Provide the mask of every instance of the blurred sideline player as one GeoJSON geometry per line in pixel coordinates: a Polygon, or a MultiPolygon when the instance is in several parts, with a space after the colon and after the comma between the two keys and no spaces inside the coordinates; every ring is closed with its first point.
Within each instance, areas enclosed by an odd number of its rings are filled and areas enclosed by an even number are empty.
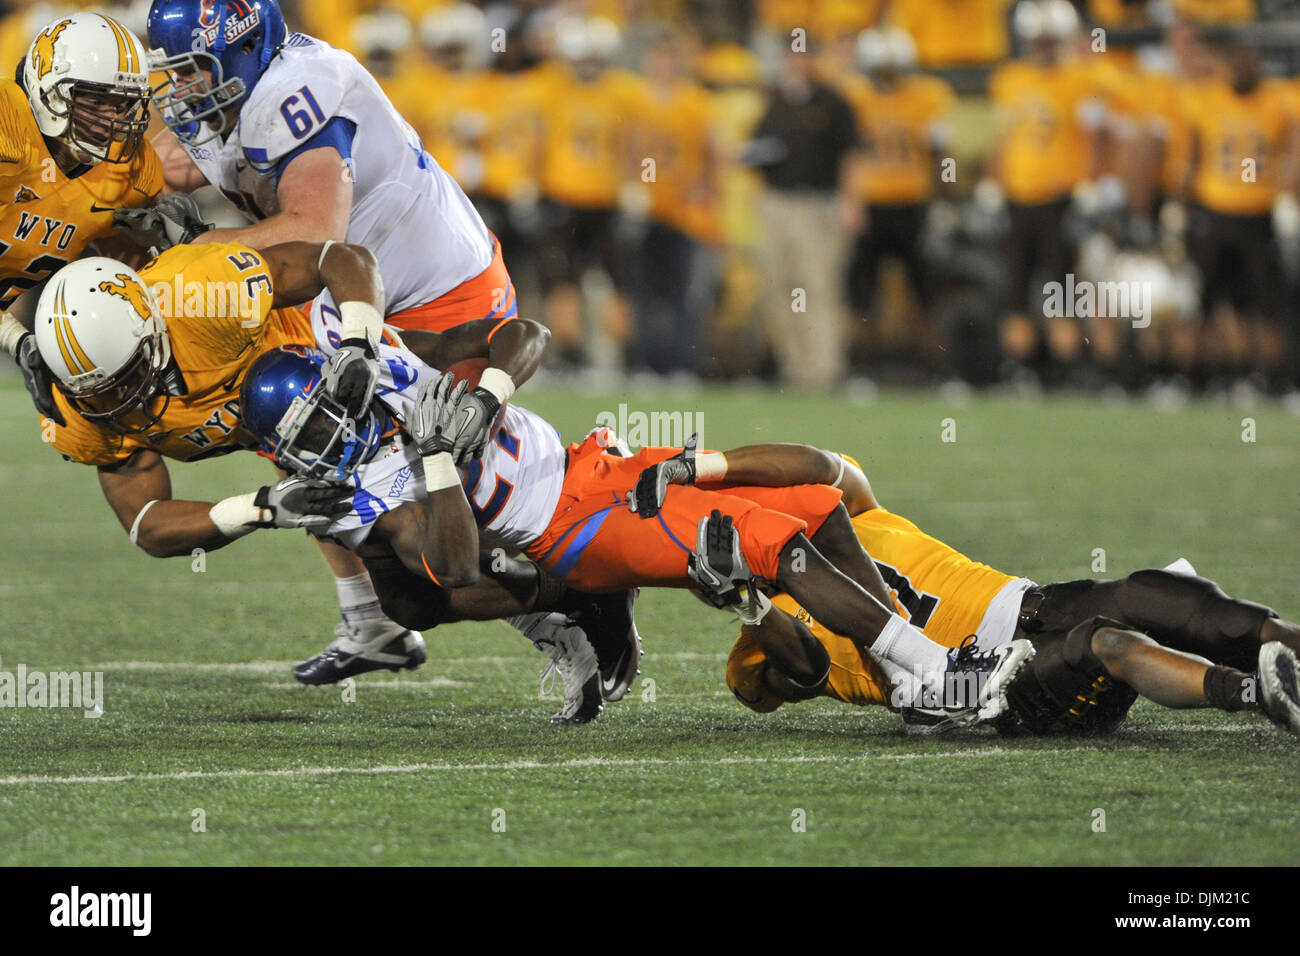
{"type": "MultiPolygon", "coordinates": [[[[408,626],[422,628],[456,618],[448,609],[453,596],[471,588],[502,591],[499,580],[478,578],[478,542],[521,550],[567,587],[615,596],[639,586],[696,588],[755,624],[773,610],[755,583],[755,575],[789,589],[846,628],[870,653],[920,675],[913,689],[916,694],[953,674],[971,678],[964,690],[936,706],[937,713],[964,724],[997,715],[1002,705],[1001,690],[1032,652],[1027,642],[1013,642],[991,654],[941,648],[887,609],[888,590],[852,532],[829,467],[821,484],[790,483],[749,450],[695,455],[695,447],[646,449],[631,458],[612,448],[608,428],[564,449],[553,426],[516,405],[507,405],[499,428],[481,459],[459,472],[448,451],[457,441],[465,383],[429,368],[408,352],[402,357],[418,374],[371,411],[406,422],[407,430],[391,448],[344,461],[338,453],[341,424],[308,429],[318,403],[317,366],[310,357],[282,351],[260,357],[246,378],[241,399],[247,422],[279,464],[302,475],[338,471],[367,494],[368,505],[334,517],[326,533],[364,556],[387,612],[408,626]],[[703,535],[710,515],[731,535],[703,535]],[[747,482],[756,473],[770,480],[763,488],[747,482]]],[[[826,681],[830,661],[811,635],[790,616],[778,611],[763,645],[789,680],[810,689],[826,681]]],[[[505,592],[489,603],[496,608],[511,598],[505,592]]]]}
{"type": "Polygon", "coordinates": [[[108,248],[114,246],[113,214],[118,208],[147,206],[164,186],[158,157],[143,138],[148,122],[149,81],[145,50],[138,40],[113,19],[98,14],[80,13],[49,22],[31,41],[15,79],[0,78],[0,229],[5,237],[0,254],[0,345],[17,360],[38,409],[45,415],[58,415],[50,400],[49,377],[40,364],[35,341],[19,321],[7,311],[21,295],[85,253],[92,242],[108,248]]]}
{"type": "Polygon", "coordinates": [[[554,350],[560,358],[576,365],[585,364],[591,339],[584,334],[582,280],[587,271],[598,264],[614,287],[596,323],[606,342],[620,351],[625,346],[631,325],[626,294],[629,278],[625,252],[629,229],[644,223],[646,206],[639,183],[628,186],[641,170],[641,157],[636,155],[630,134],[646,94],[642,78],[609,65],[621,47],[622,37],[615,24],[601,18],[565,18],[555,24],[556,59],[538,68],[528,91],[545,105],[543,131],[537,163],[545,236],[538,263],[546,304],[546,321],[554,335],[554,350]]]}
{"type": "Polygon", "coordinates": [[[1079,61],[1072,51],[1079,29],[1077,12],[1067,0],[1021,0],[1014,12],[1014,30],[1027,49],[1025,57],[1000,65],[990,80],[990,93],[997,114],[998,134],[991,166],[998,190],[1006,199],[1010,224],[1006,252],[1009,311],[1002,324],[1003,352],[1015,363],[1049,372],[1048,384],[1056,384],[1084,361],[1083,332],[1076,320],[1065,317],[1044,318],[1038,276],[1061,282],[1075,259],[1064,222],[1076,190],[1087,203],[1112,202],[1115,197],[1099,197],[1087,187],[1098,178],[1107,101],[1115,81],[1104,61],[1079,61]]]}
{"type": "MultiPolygon", "coordinates": [[[[1300,736],[1300,691],[1296,684],[1300,626],[1281,620],[1267,607],[1227,597],[1213,582],[1196,576],[1185,560],[1167,570],[1145,569],[1120,580],[1082,580],[1038,586],[970,559],[878,504],[867,481],[856,472],[842,485],[856,535],[890,587],[900,613],[937,643],[955,648],[970,640],[985,650],[1018,637],[1029,637],[1038,652],[1007,690],[1009,713],[998,724],[1004,732],[1092,734],[1110,732],[1122,721],[1139,693],[1169,708],[1214,707],[1230,712],[1258,706],[1279,725],[1300,736]],[[1253,675],[1258,662],[1261,685],[1256,689],[1253,675]]],[[[887,673],[855,643],[820,624],[794,599],[782,593],[772,602],[807,625],[832,658],[830,678],[817,695],[790,685],[778,670],[768,667],[757,629],[745,625],[728,659],[727,682],[739,700],[755,711],[767,713],[786,703],[821,695],[848,703],[899,708],[894,685],[887,673]]],[[[798,446],[768,446],[767,460],[775,472],[789,477],[816,474],[821,463],[798,446]]],[[[903,716],[908,732],[935,733],[953,726],[944,716],[904,709],[903,716]]]]}
{"type": "Polygon", "coordinates": [[[857,62],[860,71],[845,82],[842,90],[857,113],[863,141],[864,158],[858,170],[860,198],[867,208],[867,227],[858,237],[850,260],[848,296],[856,316],[865,317],[870,309],[882,260],[889,255],[901,262],[917,302],[924,307],[931,302],[921,243],[928,207],[938,180],[937,151],[947,142],[946,116],[955,98],[952,90],[941,78],[915,75],[916,45],[902,29],[864,31],[858,39],[857,62]]]}
{"type": "MultiPolygon", "coordinates": [[[[147,20],[151,46],[161,53],[152,66],[167,71],[172,81],[153,100],[171,131],[156,138],[168,189],[189,192],[211,182],[255,222],[251,226],[211,231],[202,241],[240,241],[258,249],[286,241],[348,240],[365,246],[377,256],[390,311],[384,320],[399,329],[443,330],[467,321],[491,318],[504,323],[518,315],[515,294],[498,244],[456,182],[431,157],[410,125],[397,113],[377,83],[350,54],[303,34],[289,35],[275,0],[155,0],[147,20]]],[[[372,583],[357,558],[324,542],[320,547],[335,576],[343,618],[329,647],[301,665],[300,674],[331,669],[341,656],[369,655],[410,634],[381,614],[372,583]]],[[[508,400],[515,384],[499,374],[485,378],[481,387],[497,402],[508,400]]],[[[562,620],[536,618],[512,622],[527,634],[538,628],[559,630],[562,620]]],[[[328,290],[312,304],[314,310],[338,314],[328,290]]]]}
{"type": "Polygon", "coordinates": [[[1273,212],[1279,196],[1296,188],[1298,118],[1295,102],[1283,82],[1262,80],[1254,52],[1244,45],[1234,45],[1223,52],[1221,76],[1185,91],[1183,106],[1191,134],[1184,170],[1184,191],[1191,204],[1188,214],[1187,248],[1201,275],[1203,324],[1198,349],[1201,365],[1196,371],[1201,385],[1219,375],[1234,379],[1252,370],[1259,370],[1273,389],[1285,390],[1292,386],[1284,366],[1288,350],[1285,311],[1277,293],[1282,283],[1281,266],[1274,241],[1273,212]],[[1215,313],[1225,295],[1235,314],[1230,318],[1215,313]]]}
{"type": "Polygon", "coordinates": [[[636,256],[637,314],[627,355],[629,365],[663,375],[679,372],[693,373],[708,365],[700,351],[707,313],[699,287],[709,285],[705,258],[700,251],[700,237],[707,237],[718,196],[719,149],[713,134],[714,108],[708,93],[686,75],[684,35],[663,32],[652,40],[645,55],[646,94],[632,129],[637,155],[654,160],[654,178],[642,187],[648,194],[648,224],[636,256]]]}

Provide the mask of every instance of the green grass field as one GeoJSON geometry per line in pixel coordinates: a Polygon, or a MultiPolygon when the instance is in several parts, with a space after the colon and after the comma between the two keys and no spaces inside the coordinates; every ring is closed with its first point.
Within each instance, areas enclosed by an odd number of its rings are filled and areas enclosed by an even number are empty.
{"type": "MultiPolygon", "coordinates": [[[[325,645],[337,617],[333,588],[315,552],[299,533],[261,532],[207,558],[201,574],[186,560],[156,561],[133,549],[100,496],[92,469],[65,463],[43,443],[18,380],[1,378],[0,669],[103,670],[105,715],[87,720],[80,710],[0,709],[0,844],[7,864],[1297,864],[1300,853],[1284,834],[1300,825],[1296,789],[1300,744],[1260,719],[1202,711],[1174,713],[1140,701],[1117,737],[1096,742],[1004,741],[984,731],[924,743],[906,739],[892,714],[819,701],[756,716],[730,698],[722,668],[737,625],[681,593],[645,593],[637,611],[647,653],[637,688],[587,728],[553,728],[545,722],[558,701],[538,699],[539,655],[502,623],[457,625],[429,633],[430,662],[416,673],[366,675],[349,702],[339,690],[294,687],[288,665],[325,645]],[[1106,832],[1093,832],[1094,809],[1105,810],[1106,832]],[[194,811],[202,809],[207,832],[193,832],[194,811]]],[[[1185,556],[1228,589],[1297,616],[1299,421],[1278,411],[1200,405],[1178,414],[1079,400],[977,399],[966,405],[895,393],[869,404],[752,390],[624,395],[630,409],[703,412],[706,443],[717,448],[759,440],[803,440],[853,452],[864,464],[883,503],[982,561],[1041,581],[1088,576],[1098,548],[1112,574],[1185,556]],[[954,420],[956,442],[940,441],[944,418],[954,420]],[[1254,418],[1256,441],[1243,443],[1243,418],[1254,418]]],[[[267,482],[267,463],[239,455],[172,470],[177,496],[217,499],[267,482]]],[[[537,386],[525,400],[575,440],[621,399],[537,386]]]]}

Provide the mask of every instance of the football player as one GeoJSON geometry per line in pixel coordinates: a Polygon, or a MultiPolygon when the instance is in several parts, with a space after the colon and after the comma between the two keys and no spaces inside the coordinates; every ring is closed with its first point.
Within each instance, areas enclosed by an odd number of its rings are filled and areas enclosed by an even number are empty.
{"type": "MultiPolygon", "coordinates": [[[[971,560],[880,505],[860,470],[850,467],[843,485],[854,530],[893,592],[898,611],[939,645],[958,646],[968,642],[987,649],[1022,636],[1032,641],[1038,653],[1007,688],[1008,711],[997,725],[1005,733],[1105,734],[1120,725],[1138,694],[1170,708],[1213,707],[1229,711],[1258,709],[1283,727],[1300,735],[1300,689],[1297,684],[1300,628],[1261,605],[1229,597],[1212,582],[1196,576],[1185,560],[1167,569],[1144,569],[1121,580],[1083,580],[1038,586],[971,560]]],[[[934,733],[953,728],[952,722],[934,708],[900,708],[896,680],[851,640],[822,625],[791,595],[776,595],[772,602],[806,624],[831,657],[831,676],[818,694],[856,705],[880,704],[900,711],[910,733],[934,733]]],[[[746,625],[733,648],[727,666],[727,682],[739,700],[754,711],[769,712],[786,703],[818,696],[790,683],[765,657],[760,629],[746,625]]],[[[768,481],[814,478],[826,472],[828,454],[794,445],[753,446],[754,457],[771,469],[768,481]]]]}
{"type": "MultiPolygon", "coordinates": [[[[515,291],[497,243],[455,180],[427,153],[417,133],[393,107],[374,78],[349,53],[301,33],[289,34],[275,0],[154,0],[147,19],[153,69],[166,71],[172,80],[153,99],[170,131],[154,141],[163,161],[166,189],[187,192],[211,183],[255,222],[248,226],[211,231],[197,241],[239,241],[259,249],[284,241],[351,240],[375,253],[390,306],[386,321],[400,330],[443,330],[464,322],[488,318],[505,323],[517,315],[515,291]]],[[[381,617],[357,617],[348,609],[376,607],[377,597],[361,563],[347,552],[324,543],[321,549],[335,576],[344,613],[333,644],[294,669],[299,680],[338,679],[339,658],[378,653],[405,633],[404,629],[381,617]]],[[[490,375],[476,392],[484,406],[508,400],[515,383],[490,375]]],[[[524,627],[559,631],[564,623],[555,617],[547,623],[531,620],[524,627]]],[[[337,308],[327,290],[313,306],[327,313],[337,308]]],[[[334,344],[372,361],[372,354],[340,340],[334,344]]]]}
{"type": "MultiPolygon", "coordinates": [[[[345,319],[317,311],[316,324],[292,305],[330,289],[344,315],[370,316],[363,334],[381,351],[383,291],[374,257],[363,247],[345,244],[285,243],[259,253],[237,242],[173,247],[137,273],[113,259],[89,258],[67,266],[53,277],[38,303],[35,334],[40,353],[59,384],[54,396],[65,424],[46,420],[47,438],[66,458],[97,467],[102,492],[134,543],[153,556],[188,555],[196,548],[214,550],[259,527],[310,527],[315,521],[303,509],[308,500],[326,509],[360,494],[355,505],[341,503],[342,510],[365,509],[369,498],[360,490],[291,479],[216,503],[173,500],[164,457],[188,462],[256,445],[240,412],[239,389],[256,356],[281,347],[312,351],[341,337],[345,319]]],[[[554,608],[577,626],[527,633],[565,678],[565,713],[593,717],[600,709],[599,669],[585,635],[617,634],[615,652],[624,669],[637,665],[636,636],[626,601],[616,602],[574,594],[554,608]]],[[[500,329],[487,318],[437,337],[443,356],[474,348],[496,369],[522,383],[533,373],[548,337],[539,324],[522,320],[500,329]]],[[[411,667],[424,659],[424,640],[412,631],[391,647],[354,660],[343,659],[330,680],[383,667],[411,667]]],[[[348,422],[346,381],[322,361],[320,398],[348,422]]],[[[493,565],[516,586],[534,583],[540,574],[530,565],[493,554],[493,565]]],[[[412,375],[407,365],[386,353],[383,378],[376,383],[381,398],[412,375]]],[[[354,455],[391,436],[391,423],[381,433],[360,426],[349,438],[354,455]]],[[[418,349],[430,336],[408,332],[418,349]]],[[[475,451],[464,447],[458,454],[471,459],[475,451]]]]}
{"type": "Polygon", "coordinates": [[[113,18],[93,13],[78,13],[49,22],[33,39],[13,79],[0,79],[0,310],[0,344],[18,363],[39,411],[57,420],[59,412],[51,400],[48,373],[40,364],[34,337],[9,310],[21,294],[43,282],[58,269],[84,255],[92,243],[102,248],[114,246],[113,211],[147,206],[163,187],[160,159],[143,139],[148,122],[149,77],[146,52],[138,39],[113,18]]]}
{"type": "MultiPolygon", "coordinates": [[[[758,576],[788,589],[832,619],[873,655],[923,675],[914,691],[958,675],[976,677],[971,693],[943,701],[944,716],[964,724],[1001,713],[1003,688],[1033,651],[1026,641],[1012,642],[987,655],[969,646],[950,653],[886,608],[888,590],[854,535],[836,487],[827,482],[756,488],[749,478],[771,471],[746,452],[695,454],[695,449],[651,448],[629,457],[614,448],[609,429],[597,429],[582,442],[563,447],[553,426],[514,404],[506,405],[484,454],[460,470],[452,453],[459,440],[467,382],[437,371],[400,347],[385,355],[412,372],[371,411],[375,435],[393,417],[407,426],[388,441],[364,446],[359,454],[345,453],[345,424],[329,411],[318,377],[323,357],[282,350],[260,357],[245,380],[241,400],[246,424],[280,466],[301,476],[341,474],[358,490],[350,513],[333,516],[326,533],[364,558],[386,612],[409,627],[422,629],[450,619],[448,594],[501,586],[478,578],[478,543],[522,551],[569,588],[616,595],[641,586],[703,588],[755,624],[774,610],[753,580],[758,576]],[[735,541],[716,536],[700,554],[690,548],[710,514],[724,511],[735,541]]],[[[764,647],[788,679],[802,688],[820,688],[827,680],[829,657],[794,618],[777,611],[786,620],[764,647]]]]}

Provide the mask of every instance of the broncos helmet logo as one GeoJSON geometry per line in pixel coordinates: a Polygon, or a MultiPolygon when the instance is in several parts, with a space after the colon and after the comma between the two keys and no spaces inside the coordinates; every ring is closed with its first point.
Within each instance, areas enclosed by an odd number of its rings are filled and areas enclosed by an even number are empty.
{"type": "Polygon", "coordinates": [[[106,280],[99,283],[97,288],[101,291],[123,298],[128,302],[143,321],[148,321],[153,314],[151,305],[148,299],[146,290],[124,273],[117,273],[114,278],[122,284],[116,284],[112,281],[106,280]]]}
{"type": "Polygon", "coordinates": [[[54,51],[54,45],[60,35],[72,22],[68,17],[45,28],[38,36],[34,44],[32,55],[32,66],[36,73],[38,78],[44,78],[49,72],[53,65],[54,51]]]}

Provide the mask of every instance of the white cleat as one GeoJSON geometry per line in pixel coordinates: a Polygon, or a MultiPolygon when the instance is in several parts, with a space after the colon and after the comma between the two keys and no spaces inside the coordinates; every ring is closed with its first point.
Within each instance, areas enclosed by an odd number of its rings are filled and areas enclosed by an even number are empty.
{"type": "Polygon", "coordinates": [[[536,639],[533,645],[551,660],[541,673],[540,695],[546,697],[551,695],[556,674],[562,680],[564,688],[564,704],[560,711],[550,717],[550,723],[558,725],[575,725],[588,723],[598,717],[603,708],[599,673],[595,652],[581,629],[574,627],[550,629],[549,633],[536,639]]]}
{"type": "Polygon", "coordinates": [[[981,722],[993,721],[1007,710],[1006,690],[1022,669],[1037,653],[1030,640],[1015,639],[994,649],[993,653],[998,659],[985,680],[978,700],[978,715],[981,722]]]}
{"type": "Polygon", "coordinates": [[[1300,736],[1300,661],[1294,651],[1280,642],[1274,641],[1261,645],[1258,658],[1260,688],[1259,705],[1262,712],[1275,724],[1294,735],[1300,736]]]}

